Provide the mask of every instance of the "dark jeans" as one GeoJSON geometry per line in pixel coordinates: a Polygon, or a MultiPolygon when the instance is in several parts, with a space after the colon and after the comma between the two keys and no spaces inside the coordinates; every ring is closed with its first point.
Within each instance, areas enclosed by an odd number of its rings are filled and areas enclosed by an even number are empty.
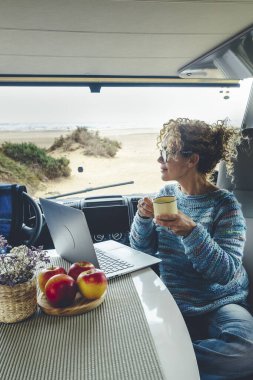
{"type": "Polygon", "coordinates": [[[253,317],[246,309],[241,306],[234,304],[228,304],[206,315],[185,318],[186,323],[192,340],[200,372],[201,380],[229,380],[235,379],[240,380],[253,379],[253,317]]]}

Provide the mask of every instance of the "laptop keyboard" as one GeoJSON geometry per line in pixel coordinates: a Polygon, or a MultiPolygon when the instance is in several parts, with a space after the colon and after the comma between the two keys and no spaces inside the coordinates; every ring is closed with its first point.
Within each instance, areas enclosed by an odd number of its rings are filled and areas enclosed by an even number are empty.
{"type": "Polygon", "coordinates": [[[105,252],[97,248],[96,249],[97,257],[101,268],[106,274],[113,273],[125,269],[133,267],[135,265],[126,262],[126,261],[118,259],[114,259],[106,254],[105,252]]]}

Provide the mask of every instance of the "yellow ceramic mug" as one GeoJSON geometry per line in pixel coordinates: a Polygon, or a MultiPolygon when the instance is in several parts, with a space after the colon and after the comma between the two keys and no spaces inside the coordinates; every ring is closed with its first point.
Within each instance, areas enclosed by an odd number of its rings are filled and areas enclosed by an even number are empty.
{"type": "Polygon", "coordinates": [[[166,214],[176,214],[178,213],[177,204],[177,200],[175,196],[161,196],[163,197],[158,197],[153,199],[154,216],[156,217],[157,215],[166,214]]]}

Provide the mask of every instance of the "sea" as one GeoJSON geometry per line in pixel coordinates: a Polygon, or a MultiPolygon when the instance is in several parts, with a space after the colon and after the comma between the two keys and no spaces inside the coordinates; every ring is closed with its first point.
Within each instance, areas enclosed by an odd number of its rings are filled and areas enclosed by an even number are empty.
{"type": "Polygon", "coordinates": [[[95,130],[95,126],[90,125],[80,125],[76,123],[70,124],[72,123],[0,123],[0,130],[3,131],[37,131],[52,130],[57,131],[57,130],[61,131],[62,130],[73,130],[80,126],[82,126],[88,128],[94,128],[95,130]]]}
{"type": "Polygon", "coordinates": [[[114,124],[110,125],[106,124],[82,123],[45,123],[0,123],[0,132],[16,132],[14,131],[23,132],[21,131],[27,132],[54,131],[58,132],[65,131],[72,131],[79,127],[84,127],[90,130],[98,131],[107,135],[113,134],[115,130],[116,131],[120,131],[120,134],[124,134],[153,133],[157,133],[159,130],[158,125],[157,127],[144,125],[139,125],[121,122],[116,125],[114,124]]]}

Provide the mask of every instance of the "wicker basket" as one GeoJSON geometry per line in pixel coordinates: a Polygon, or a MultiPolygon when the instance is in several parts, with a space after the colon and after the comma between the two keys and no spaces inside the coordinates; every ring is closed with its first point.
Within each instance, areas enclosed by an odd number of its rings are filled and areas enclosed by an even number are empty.
{"type": "Polygon", "coordinates": [[[36,282],[36,278],[24,283],[13,286],[0,285],[0,322],[8,323],[12,323],[20,321],[25,319],[32,315],[37,309],[37,297],[36,282]]]}

